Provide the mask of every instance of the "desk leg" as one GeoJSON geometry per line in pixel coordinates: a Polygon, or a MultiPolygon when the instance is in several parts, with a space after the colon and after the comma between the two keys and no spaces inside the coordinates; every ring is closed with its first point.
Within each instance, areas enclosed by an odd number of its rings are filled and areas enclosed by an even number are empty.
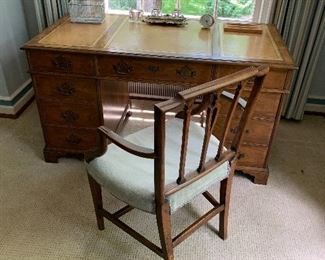
{"type": "Polygon", "coordinates": [[[63,157],[79,159],[79,160],[83,160],[84,158],[84,152],[82,151],[68,151],[53,149],[45,147],[43,151],[44,159],[46,162],[51,163],[58,163],[58,159],[63,157]]]}
{"type": "Polygon", "coordinates": [[[268,178],[269,174],[269,170],[268,167],[259,171],[256,171],[254,175],[254,171],[253,174],[254,180],[253,180],[255,184],[257,184],[266,185],[267,183],[268,178]]]}
{"type": "Polygon", "coordinates": [[[237,165],[236,170],[252,177],[252,181],[256,184],[266,185],[267,183],[268,177],[269,175],[269,171],[268,167],[264,168],[260,168],[243,166],[238,166],[237,165]]]}
{"type": "Polygon", "coordinates": [[[47,162],[52,163],[58,163],[58,153],[55,151],[49,149],[45,147],[43,151],[44,156],[44,160],[47,162]]]}

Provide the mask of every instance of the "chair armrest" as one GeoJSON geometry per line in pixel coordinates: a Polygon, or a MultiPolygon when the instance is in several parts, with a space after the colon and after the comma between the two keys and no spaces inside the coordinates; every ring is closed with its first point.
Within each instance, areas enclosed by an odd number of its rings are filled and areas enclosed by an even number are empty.
{"type": "Polygon", "coordinates": [[[122,137],[111,130],[103,126],[101,126],[97,129],[102,133],[117,146],[126,151],[137,156],[145,158],[155,158],[155,153],[153,149],[143,147],[132,143],[128,141],[122,137]]]}

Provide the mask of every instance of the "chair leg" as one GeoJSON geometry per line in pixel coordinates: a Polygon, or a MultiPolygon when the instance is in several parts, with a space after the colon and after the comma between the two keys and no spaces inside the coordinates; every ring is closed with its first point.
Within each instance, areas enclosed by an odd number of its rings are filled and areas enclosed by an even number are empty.
{"type": "Polygon", "coordinates": [[[230,174],[228,178],[221,181],[220,192],[220,204],[224,204],[224,209],[219,215],[219,235],[223,240],[227,239],[228,231],[228,220],[229,210],[230,198],[233,175],[234,174],[230,174]]]}
{"type": "Polygon", "coordinates": [[[103,209],[102,195],[101,190],[101,186],[94,180],[90,174],[88,174],[88,178],[92,196],[97,220],[98,229],[100,230],[104,230],[104,218],[102,214],[101,216],[100,210],[103,209]]]}
{"type": "Polygon", "coordinates": [[[165,260],[174,260],[173,249],[171,231],[171,222],[170,209],[168,204],[165,204],[160,207],[157,210],[156,214],[157,222],[159,233],[162,249],[164,257],[165,260]]]}
{"type": "Polygon", "coordinates": [[[131,112],[132,107],[132,103],[131,99],[129,99],[128,104],[128,111],[126,115],[127,118],[131,116],[132,116],[132,110],[131,112]]]}

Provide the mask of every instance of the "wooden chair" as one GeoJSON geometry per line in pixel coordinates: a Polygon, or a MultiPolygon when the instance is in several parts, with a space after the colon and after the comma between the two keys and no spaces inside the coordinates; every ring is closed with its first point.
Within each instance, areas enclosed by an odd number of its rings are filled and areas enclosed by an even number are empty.
{"type": "Polygon", "coordinates": [[[124,138],[103,126],[99,127],[100,132],[112,142],[103,155],[88,161],[87,166],[88,176],[96,214],[98,227],[100,231],[104,229],[104,217],[111,221],[164,259],[174,259],[173,248],[183,241],[197,229],[219,213],[219,234],[223,240],[227,238],[229,205],[232,181],[241,142],[246,123],[251,114],[256,98],[261,90],[264,78],[269,69],[266,65],[257,68],[251,67],[216,80],[179,92],[176,97],[158,104],[154,105],[154,126],[139,131],[124,138]],[[171,234],[171,214],[201,193],[214,207],[179,234],[173,238],[171,234]],[[148,240],[123,222],[119,218],[134,208],[156,215],[161,248],[148,240]],[[240,120],[239,129],[233,139],[229,148],[225,147],[227,137],[232,119],[242,92],[245,87],[253,78],[254,82],[244,111],[240,120]],[[230,88],[235,89],[234,95],[221,136],[220,141],[211,134],[215,125],[220,105],[220,98],[222,91],[230,88]],[[116,197],[128,204],[114,213],[110,213],[103,208],[101,192],[101,187],[105,188],[116,197]],[[217,182],[221,182],[219,203],[206,189],[217,182]],[[190,120],[193,115],[204,110],[206,114],[205,122],[203,127],[190,120]],[[166,120],[166,112],[179,111],[175,119],[166,120]]]}

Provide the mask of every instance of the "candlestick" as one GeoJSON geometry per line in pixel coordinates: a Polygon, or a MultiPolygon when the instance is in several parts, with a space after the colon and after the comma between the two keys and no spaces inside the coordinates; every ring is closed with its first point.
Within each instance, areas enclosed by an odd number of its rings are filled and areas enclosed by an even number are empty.
{"type": "Polygon", "coordinates": [[[175,9],[180,10],[181,8],[181,2],[180,4],[181,1],[180,0],[176,0],[176,4],[175,9]]]}

